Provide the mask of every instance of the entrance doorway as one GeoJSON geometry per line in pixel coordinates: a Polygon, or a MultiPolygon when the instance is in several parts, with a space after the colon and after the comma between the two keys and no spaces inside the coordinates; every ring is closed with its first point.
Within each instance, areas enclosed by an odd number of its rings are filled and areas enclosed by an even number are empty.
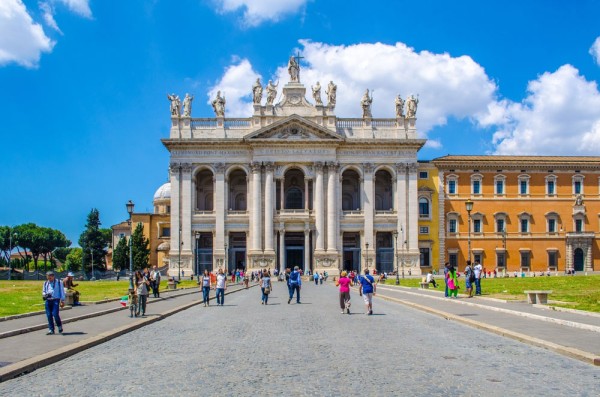
{"type": "Polygon", "coordinates": [[[342,270],[349,271],[355,270],[359,272],[361,271],[361,259],[360,238],[360,234],[357,232],[344,232],[343,235],[343,257],[342,270]]]}
{"type": "Polygon", "coordinates": [[[579,272],[584,270],[584,253],[582,249],[581,248],[577,248],[574,252],[573,262],[574,264],[574,270],[579,272]]]}
{"type": "Polygon", "coordinates": [[[285,235],[285,261],[286,267],[293,269],[296,265],[301,269],[305,269],[304,265],[304,233],[292,232],[287,232],[285,235]]]}
{"type": "Polygon", "coordinates": [[[392,240],[392,232],[380,232],[376,234],[376,268],[379,273],[385,272],[390,273],[394,271],[394,250],[392,240]]]}
{"type": "Polygon", "coordinates": [[[198,275],[201,274],[206,270],[212,273],[213,267],[213,238],[212,233],[200,233],[197,240],[197,247],[196,252],[197,252],[195,273],[198,275]]]}
{"type": "Polygon", "coordinates": [[[227,255],[227,272],[234,272],[238,269],[246,269],[246,237],[245,233],[237,232],[235,233],[229,233],[229,247],[227,255]]]}

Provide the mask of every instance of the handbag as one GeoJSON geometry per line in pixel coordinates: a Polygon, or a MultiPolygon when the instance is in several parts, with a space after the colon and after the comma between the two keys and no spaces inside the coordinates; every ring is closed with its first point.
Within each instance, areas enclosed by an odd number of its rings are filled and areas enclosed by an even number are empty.
{"type": "Polygon", "coordinates": [[[270,294],[271,290],[270,292],[270,287],[266,287],[265,289],[264,287],[264,294],[266,295],[270,294]]]}

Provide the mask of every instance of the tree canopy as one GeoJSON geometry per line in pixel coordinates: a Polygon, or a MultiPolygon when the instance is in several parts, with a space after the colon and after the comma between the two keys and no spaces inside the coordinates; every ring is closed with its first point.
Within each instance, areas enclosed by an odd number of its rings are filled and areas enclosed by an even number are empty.
{"type": "Polygon", "coordinates": [[[129,251],[128,242],[127,238],[123,237],[122,236],[113,251],[113,269],[118,270],[129,269],[129,251]]]}
{"type": "Polygon", "coordinates": [[[105,231],[111,229],[100,229],[101,224],[99,211],[97,209],[93,208],[87,216],[87,221],[84,232],[81,234],[78,242],[82,249],[82,261],[84,265],[84,270],[87,272],[91,271],[92,265],[92,256],[95,270],[104,271],[106,270],[106,262],[105,258],[108,251],[107,250],[111,240],[111,233],[105,231]]]}
{"type": "Polygon", "coordinates": [[[133,266],[134,270],[139,270],[148,267],[150,254],[149,241],[143,234],[143,224],[139,222],[133,233],[132,238],[132,246],[133,266]]]}

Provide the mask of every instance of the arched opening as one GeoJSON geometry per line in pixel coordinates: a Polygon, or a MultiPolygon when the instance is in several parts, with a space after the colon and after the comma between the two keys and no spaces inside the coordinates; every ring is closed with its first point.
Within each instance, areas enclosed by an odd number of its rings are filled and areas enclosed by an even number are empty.
{"type": "Polygon", "coordinates": [[[285,173],[284,180],[284,209],[305,209],[305,186],[304,175],[302,171],[298,169],[290,169],[285,173]]]}
{"type": "Polygon", "coordinates": [[[375,199],[376,211],[384,211],[393,210],[393,186],[391,174],[385,170],[378,170],[375,175],[375,199]]]}
{"type": "Polygon", "coordinates": [[[235,211],[247,211],[247,177],[246,173],[242,170],[237,169],[230,173],[229,178],[229,209],[235,211]]]}
{"type": "Polygon", "coordinates": [[[360,195],[360,178],[357,172],[353,170],[345,170],[342,175],[342,210],[344,211],[361,210],[360,195]]]}
{"type": "Polygon", "coordinates": [[[213,178],[213,173],[209,170],[201,170],[196,176],[196,211],[213,211],[214,206],[213,191],[214,193],[213,178]]]}
{"type": "Polygon", "coordinates": [[[419,217],[422,218],[429,218],[430,214],[429,205],[429,201],[426,197],[422,197],[420,198],[419,199],[419,217]]]}
{"type": "Polygon", "coordinates": [[[584,269],[584,254],[583,250],[584,249],[578,248],[574,250],[573,258],[574,270],[577,271],[583,271],[584,269]]]}

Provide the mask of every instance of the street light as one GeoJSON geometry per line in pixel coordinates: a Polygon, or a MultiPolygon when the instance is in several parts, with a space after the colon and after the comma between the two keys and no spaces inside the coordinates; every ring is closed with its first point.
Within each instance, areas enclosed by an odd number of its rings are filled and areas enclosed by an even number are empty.
{"type": "Polygon", "coordinates": [[[181,281],[181,252],[183,243],[181,239],[182,237],[182,230],[180,225],[179,230],[179,241],[178,260],[178,281],[181,281]]]}
{"type": "Polygon", "coordinates": [[[194,236],[195,234],[195,243],[196,241],[195,248],[195,261],[196,263],[195,267],[195,271],[199,281],[200,274],[199,263],[199,243],[200,233],[199,231],[195,231],[194,236]]]}
{"type": "Polygon", "coordinates": [[[406,243],[405,237],[404,235],[404,231],[403,227],[401,227],[402,237],[402,251],[401,256],[402,274],[402,279],[404,279],[405,278],[404,267],[405,262],[404,251],[406,243]]]}
{"type": "Polygon", "coordinates": [[[468,199],[465,203],[466,210],[468,214],[468,260],[470,263],[471,259],[471,212],[473,208],[474,202],[470,199],[468,199]]]}
{"type": "MultiPolygon", "coordinates": [[[[228,245],[226,241],[224,244],[224,266],[227,271],[229,267],[228,260],[228,245]]],[[[263,266],[264,264],[264,252],[263,254],[263,266]]],[[[236,269],[233,269],[234,273],[236,269]]]]}
{"type": "Polygon", "coordinates": [[[368,270],[369,267],[369,263],[368,252],[369,244],[368,242],[365,244],[366,248],[366,266],[368,270]]]}
{"type": "Polygon", "coordinates": [[[393,234],[394,238],[394,256],[396,271],[396,285],[400,285],[399,272],[399,266],[398,259],[397,246],[398,232],[394,230],[393,234]]]}
{"type": "Polygon", "coordinates": [[[132,292],[134,290],[133,279],[133,268],[132,245],[132,216],[134,209],[134,203],[130,200],[126,204],[126,208],[129,215],[128,225],[130,226],[129,251],[129,260],[130,284],[129,288],[132,292]]]}

